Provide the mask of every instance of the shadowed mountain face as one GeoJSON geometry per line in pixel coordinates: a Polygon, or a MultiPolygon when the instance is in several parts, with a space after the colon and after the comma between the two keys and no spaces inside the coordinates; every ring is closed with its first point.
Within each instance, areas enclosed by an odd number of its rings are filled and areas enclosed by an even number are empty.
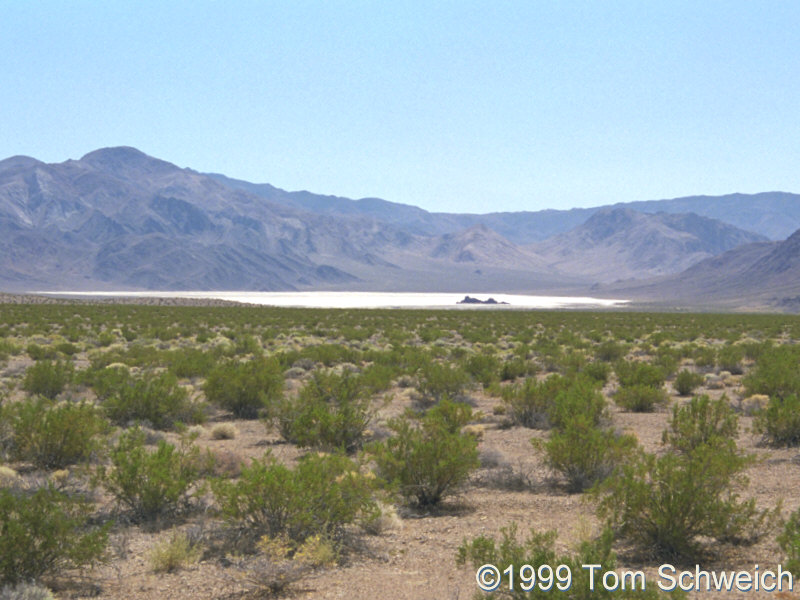
{"type": "Polygon", "coordinates": [[[800,229],[783,242],[763,242],[743,245],[717,256],[703,260],[680,273],[647,281],[622,284],[603,288],[604,293],[615,294],[622,293],[629,297],[652,301],[664,301],[695,305],[755,308],[774,308],[796,312],[800,311],[800,229]]]}
{"type": "Polygon", "coordinates": [[[522,288],[543,283],[575,283],[569,278],[539,277],[535,269],[542,265],[487,228],[443,237],[417,235],[364,215],[325,214],[269,201],[248,191],[227,187],[211,177],[148,156],[135,149],[122,147],[98,150],[79,159],[51,165],[26,157],[14,157],[0,162],[0,282],[6,289],[106,289],[110,288],[159,289],[239,289],[262,290],[317,289],[495,289],[505,281],[513,281],[522,288]],[[485,275],[480,267],[493,266],[496,271],[485,275]]]}
{"type": "Polygon", "coordinates": [[[694,214],[644,214],[628,210],[599,211],[594,209],[479,215],[446,215],[377,199],[351,200],[302,192],[286,192],[265,184],[255,184],[201,174],[149,156],[131,147],[97,149],[80,159],[50,165],[28,157],[13,157],[0,162],[0,286],[9,290],[58,289],[184,289],[255,290],[332,289],[391,291],[579,291],[594,282],[675,272],[696,261],[761,237],[694,214]],[[530,243],[566,226],[566,232],[540,243],[530,243]]]}
{"type": "Polygon", "coordinates": [[[649,277],[678,272],[701,260],[743,244],[766,240],[762,237],[720,222],[693,214],[646,214],[623,208],[596,211],[582,226],[530,247],[535,252],[548,258],[551,266],[556,269],[593,278],[598,281],[611,281],[636,277],[649,277]]]}

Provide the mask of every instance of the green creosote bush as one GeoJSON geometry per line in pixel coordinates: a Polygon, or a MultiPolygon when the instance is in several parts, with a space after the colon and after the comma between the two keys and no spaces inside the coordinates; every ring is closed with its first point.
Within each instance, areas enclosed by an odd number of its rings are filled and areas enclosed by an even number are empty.
{"type": "Polygon", "coordinates": [[[680,354],[678,350],[668,347],[660,347],[657,352],[652,364],[661,369],[663,374],[667,376],[674,374],[676,371],[680,362],[680,354]]]}
{"type": "Polygon", "coordinates": [[[420,506],[435,505],[458,488],[479,465],[476,437],[460,431],[473,417],[471,408],[465,404],[452,402],[446,398],[422,415],[407,414],[403,417],[390,420],[387,427],[395,434],[386,440],[368,446],[368,452],[374,457],[378,474],[398,490],[408,503],[420,506]]]}
{"type": "Polygon", "coordinates": [[[599,427],[583,414],[577,413],[560,428],[551,431],[549,439],[545,442],[537,439],[531,440],[534,447],[544,452],[548,466],[565,477],[567,482],[567,490],[571,493],[580,493],[608,477],[621,464],[632,456],[638,445],[636,438],[630,435],[621,435],[613,430],[599,427]]]}
{"type": "Polygon", "coordinates": [[[657,366],[642,362],[628,361],[623,360],[615,363],[615,371],[621,387],[645,386],[654,387],[660,387],[664,384],[665,376],[663,369],[657,366]]]}
{"type": "Polygon", "coordinates": [[[547,412],[548,421],[552,427],[562,428],[574,419],[575,415],[582,415],[591,426],[598,426],[607,420],[607,403],[599,389],[597,381],[587,376],[577,375],[565,378],[554,386],[554,393],[551,397],[551,402],[547,412]]]}
{"type": "MultiPolygon", "coordinates": [[[[513,584],[505,571],[501,573],[501,580],[491,596],[514,600],[549,599],[555,595],[566,600],[599,600],[617,598],[631,599],[684,598],[683,592],[667,595],[658,592],[652,582],[644,582],[643,578],[629,579],[615,591],[608,590],[601,584],[599,571],[595,571],[591,580],[592,572],[582,565],[602,565],[603,572],[616,568],[616,557],[612,550],[613,534],[607,529],[596,539],[582,541],[576,553],[559,555],[555,550],[556,531],[541,533],[533,529],[523,541],[519,540],[517,523],[512,524],[500,530],[501,537],[499,541],[487,536],[479,536],[470,540],[464,540],[458,550],[455,562],[460,565],[469,564],[476,569],[488,564],[497,566],[502,571],[509,565],[514,565],[513,584]],[[521,572],[522,565],[530,565],[534,570],[521,572]],[[550,570],[539,570],[546,565],[550,570]]],[[[477,592],[475,598],[485,597],[482,593],[477,592]]]]}
{"type": "Polygon", "coordinates": [[[771,397],[784,398],[793,395],[800,395],[800,352],[796,347],[784,346],[766,349],[757,359],[754,369],[742,380],[748,395],[759,394],[765,394],[771,397]]]}
{"type": "Polygon", "coordinates": [[[107,542],[108,527],[92,527],[87,524],[92,507],[79,497],[59,491],[49,485],[31,492],[23,489],[0,488],[0,582],[13,584],[36,579],[44,575],[54,575],[65,569],[80,567],[102,559],[107,542]]]}
{"type": "Polygon", "coordinates": [[[689,453],[704,444],[721,445],[731,452],[736,452],[736,438],[738,434],[738,417],[729,404],[728,398],[724,394],[720,399],[712,400],[707,394],[692,398],[687,404],[680,406],[674,406],[668,428],[662,433],[662,443],[678,453],[689,453]]]}
{"type": "Polygon", "coordinates": [[[481,384],[484,388],[489,386],[493,382],[499,380],[500,362],[494,355],[480,353],[471,355],[464,362],[464,369],[473,379],[481,384]]]}
{"type": "Polygon", "coordinates": [[[103,416],[101,410],[89,402],[73,402],[67,401],[54,404],[44,398],[40,398],[23,400],[8,407],[6,416],[11,420],[13,431],[11,446],[11,454],[15,460],[28,461],[38,468],[49,469],[60,469],[73,464],[88,460],[102,450],[105,436],[110,432],[110,425],[103,416]]]}
{"type": "Polygon", "coordinates": [[[743,474],[744,469],[753,463],[754,457],[739,452],[734,441],[728,437],[735,423],[719,401],[714,402],[702,397],[674,411],[670,427],[664,435],[665,443],[673,450],[659,456],[641,453],[592,491],[600,498],[598,513],[618,535],[660,558],[673,558],[690,561],[702,556],[707,542],[744,544],[753,543],[769,530],[779,508],[774,511],[757,511],[754,499],[741,502],[735,490],[746,487],[747,481],[743,474]]]}
{"type": "Polygon", "coordinates": [[[71,381],[75,372],[71,362],[42,360],[35,363],[26,370],[22,385],[23,390],[33,395],[40,395],[53,400],[71,381]]]}
{"type": "Polygon", "coordinates": [[[401,373],[398,369],[387,365],[377,364],[372,364],[362,370],[359,376],[362,388],[369,394],[376,394],[387,390],[391,385],[392,380],[401,373]]]}
{"type": "Polygon", "coordinates": [[[621,360],[627,354],[627,349],[625,345],[612,341],[607,341],[598,345],[595,350],[595,357],[597,360],[609,363],[621,360]]]}
{"type": "Polygon", "coordinates": [[[702,346],[695,349],[692,357],[696,366],[702,368],[711,368],[716,365],[717,355],[715,348],[702,346]]]}
{"type": "Polygon", "coordinates": [[[793,513],[785,524],[782,532],[779,536],[777,541],[786,555],[786,561],[783,563],[788,571],[792,572],[794,576],[800,577],[800,509],[793,513]]]}
{"type": "Polygon", "coordinates": [[[206,351],[201,349],[188,347],[169,351],[166,355],[166,361],[168,365],[168,369],[179,378],[187,378],[199,376],[206,376],[213,368],[216,365],[219,358],[218,353],[206,351]]]}
{"type": "Polygon", "coordinates": [[[615,403],[623,408],[633,412],[652,412],[656,407],[664,404],[669,400],[666,392],[663,388],[646,385],[633,385],[620,388],[614,397],[615,403]]]}
{"type": "Polygon", "coordinates": [[[223,479],[212,480],[212,488],[222,516],[232,526],[255,538],[263,536],[277,537],[285,535],[296,542],[303,542],[311,536],[320,535],[332,540],[340,539],[344,526],[359,521],[368,522],[381,514],[374,496],[378,481],[369,473],[361,473],[357,464],[343,455],[310,454],[303,457],[293,470],[268,455],[243,467],[239,479],[234,482],[223,479]]]}
{"type": "Polygon", "coordinates": [[[729,372],[734,375],[743,374],[742,362],[745,356],[745,349],[740,345],[735,345],[729,344],[720,349],[718,353],[718,362],[721,369],[729,372]]]}
{"type": "Polygon", "coordinates": [[[536,429],[545,429],[549,426],[548,413],[552,398],[561,386],[563,379],[560,375],[552,375],[540,382],[533,378],[529,378],[519,384],[509,386],[503,389],[503,400],[509,410],[507,412],[512,423],[525,427],[536,429]]]}
{"type": "Polygon", "coordinates": [[[80,348],[73,343],[69,342],[63,342],[56,345],[55,347],[57,351],[66,356],[72,356],[76,354],[80,351],[80,348]]]}
{"type": "Polygon", "coordinates": [[[800,446],[800,396],[792,394],[783,398],[777,397],[771,397],[766,407],[755,415],[754,430],[763,434],[765,442],[775,446],[800,446]]]}
{"type": "Polygon", "coordinates": [[[328,451],[339,450],[350,453],[361,447],[364,434],[375,413],[372,401],[367,392],[363,389],[360,376],[355,376],[345,372],[341,374],[316,372],[313,377],[309,380],[294,399],[287,398],[281,401],[275,409],[275,418],[280,432],[285,439],[302,447],[311,447],[328,451]]]}
{"type": "Polygon", "coordinates": [[[211,371],[204,386],[204,391],[208,401],[230,411],[238,418],[258,418],[260,411],[267,411],[282,398],[284,385],[283,373],[279,361],[273,358],[259,357],[246,362],[228,361],[219,365],[211,371]]]}
{"type": "Polygon", "coordinates": [[[611,372],[611,366],[605,362],[596,361],[587,364],[582,368],[581,372],[585,375],[596,381],[600,384],[603,385],[608,382],[611,372]]]}
{"type": "Polygon", "coordinates": [[[534,364],[523,357],[516,357],[503,361],[500,368],[500,379],[503,381],[512,381],[518,378],[533,375],[536,373],[536,368],[534,364]]]}
{"type": "Polygon", "coordinates": [[[35,343],[31,343],[26,346],[26,351],[33,361],[46,360],[54,360],[57,356],[57,351],[54,347],[48,346],[43,346],[35,343]]]}
{"type": "Polygon", "coordinates": [[[675,388],[679,395],[684,396],[690,395],[697,387],[703,384],[704,378],[701,374],[686,370],[681,370],[677,375],[674,382],[675,388]]]}
{"type": "Polygon", "coordinates": [[[532,378],[524,381],[521,385],[509,386],[503,390],[503,399],[507,406],[510,419],[515,424],[536,429],[545,429],[563,424],[573,412],[582,412],[590,417],[594,423],[598,424],[606,418],[606,402],[598,388],[599,382],[590,377],[573,373],[568,376],[554,374],[539,382],[532,378]]]}
{"type": "Polygon", "coordinates": [[[165,372],[155,375],[147,374],[135,377],[131,376],[122,369],[104,369],[112,374],[104,376],[115,382],[119,382],[117,386],[108,390],[108,395],[102,404],[110,420],[122,427],[133,421],[147,422],[156,429],[171,429],[180,423],[191,424],[204,422],[205,418],[202,405],[191,400],[186,389],[180,387],[174,374],[165,372]]]}
{"type": "Polygon", "coordinates": [[[212,471],[213,459],[209,453],[202,454],[199,448],[191,444],[191,436],[184,436],[178,447],[160,439],[155,450],[150,450],[145,446],[146,434],[137,426],[122,433],[117,444],[110,450],[111,464],[109,468],[100,467],[96,479],[119,503],[129,509],[137,520],[150,520],[165,514],[173,514],[189,506],[193,497],[199,495],[203,489],[197,483],[203,474],[212,471]]]}
{"type": "Polygon", "coordinates": [[[461,395],[469,380],[468,374],[459,367],[435,362],[429,362],[420,369],[417,376],[418,380],[417,388],[423,399],[429,403],[439,402],[443,397],[456,398],[461,395]]]}

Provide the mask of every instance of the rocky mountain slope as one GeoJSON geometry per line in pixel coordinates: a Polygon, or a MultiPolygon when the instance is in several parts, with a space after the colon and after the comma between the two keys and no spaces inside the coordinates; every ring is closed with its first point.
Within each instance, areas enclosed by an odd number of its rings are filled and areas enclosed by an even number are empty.
{"type": "Polygon", "coordinates": [[[800,312],[800,229],[781,242],[763,242],[743,245],[722,254],[699,262],[680,273],[645,281],[606,286],[601,291],[607,294],[624,294],[628,297],[654,302],[666,302],[696,306],[751,308],[755,309],[768,308],[800,312]]]}
{"type": "Polygon", "coordinates": [[[334,196],[323,196],[306,191],[288,192],[267,184],[254,184],[213,174],[213,178],[229,187],[258,195],[270,201],[323,214],[368,216],[411,232],[424,235],[441,235],[483,224],[514,243],[525,245],[544,240],[579,226],[595,213],[616,208],[626,208],[649,214],[665,213],[672,214],[691,213],[720,221],[774,240],[783,240],[800,226],[800,195],[782,192],[768,192],[756,194],[732,194],[720,196],[696,196],[666,200],[641,201],[588,208],[472,214],[456,214],[429,212],[417,207],[374,198],[355,200],[334,196]]]}
{"type": "Polygon", "coordinates": [[[657,276],[681,271],[699,261],[721,253],[743,244],[767,240],[762,236],[747,232],[722,222],[693,214],[645,214],[626,208],[614,208],[597,211],[582,225],[570,231],[529,247],[532,251],[547,258],[550,266],[560,271],[573,273],[603,281],[657,276]]]}
{"type": "Polygon", "coordinates": [[[15,291],[43,289],[185,289],[254,290],[331,289],[390,291],[455,291],[562,292],[583,290],[594,282],[675,272],[698,260],[760,237],[697,215],[650,215],[627,210],[599,211],[595,209],[478,215],[445,215],[378,199],[351,200],[302,192],[287,192],[266,184],[251,184],[181,168],[125,146],[94,151],[79,159],[49,165],[30,157],[13,157],[0,162],[0,289],[15,291]],[[529,243],[571,223],[577,228],[538,244],[529,243]]]}

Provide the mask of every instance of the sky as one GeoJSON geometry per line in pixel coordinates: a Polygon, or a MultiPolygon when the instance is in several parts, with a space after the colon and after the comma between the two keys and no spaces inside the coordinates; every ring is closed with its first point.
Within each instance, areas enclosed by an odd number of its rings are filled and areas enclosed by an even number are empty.
{"type": "Polygon", "coordinates": [[[377,197],[449,213],[557,209],[703,194],[800,191],[800,3],[792,1],[484,1],[216,1],[0,1],[0,158],[25,154],[51,163],[77,158],[97,148],[126,145],[181,166],[289,189],[358,198],[377,197]]]}

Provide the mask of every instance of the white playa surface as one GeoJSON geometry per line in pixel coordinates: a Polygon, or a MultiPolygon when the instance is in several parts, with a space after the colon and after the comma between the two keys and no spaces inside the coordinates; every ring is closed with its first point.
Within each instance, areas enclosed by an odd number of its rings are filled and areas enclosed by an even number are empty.
{"type": "Polygon", "coordinates": [[[332,292],[320,291],[296,292],[203,291],[39,291],[31,293],[59,296],[95,297],[174,298],[211,299],[272,306],[327,308],[521,308],[555,309],[560,308],[603,308],[625,305],[629,301],[618,299],[603,299],[587,297],[553,296],[540,296],[509,294],[461,293],[400,293],[378,292],[332,292]],[[456,304],[467,295],[484,301],[491,297],[498,302],[506,302],[508,305],[456,304]]]}

